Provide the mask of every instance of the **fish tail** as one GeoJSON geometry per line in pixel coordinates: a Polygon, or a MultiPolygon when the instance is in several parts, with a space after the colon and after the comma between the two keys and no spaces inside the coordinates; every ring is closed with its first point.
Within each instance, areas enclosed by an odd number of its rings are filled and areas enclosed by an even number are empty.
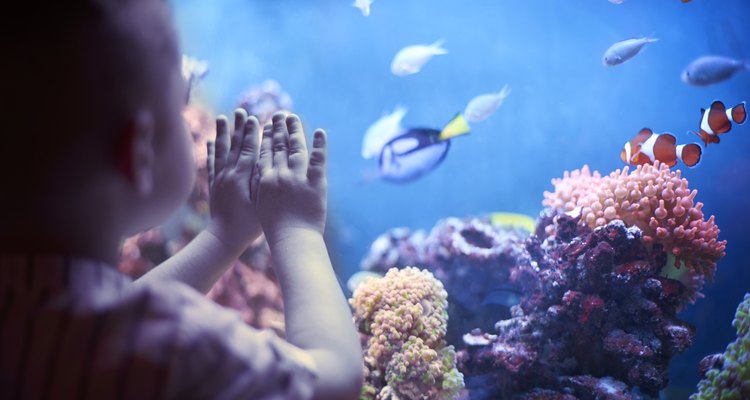
{"type": "Polygon", "coordinates": [[[699,165],[702,158],[702,154],[703,150],[701,146],[697,143],[689,143],[691,144],[680,145],[676,146],[676,152],[677,156],[686,166],[691,167],[695,167],[699,165]]]}
{"type": "Polygon", "coordinates": [[[732,107],[730,115],[733,121],[738,124],[742,124],[746,121],[747,117],[746,108],[746,102],[744,101],[734,107],[732,107]]]}
{"type": "Polygon", "coordinates": [[[440,133],[439,140],[445,140],[470,133],[470,128],[467,121],[461,113],[457,113],[457,115],[450,121],[446,125],[440,133]]]}
{"type": "Polygon", "coordinates": [[[435,42],[430,45],[429,47],[433,49],[433,54],[437,55],[441,55],[446,54],[449,52],[441,46],[445,43],[445,39],[441,38],[435,42]]]}
{"type": "Polygon", "coordinates": [[[509,96],[511,92],[511,90],[508,85],[509,84],[505,84],[501,91],[498,94],[498,98],[499,96],[502,100],[503,99],[509,96]]]}

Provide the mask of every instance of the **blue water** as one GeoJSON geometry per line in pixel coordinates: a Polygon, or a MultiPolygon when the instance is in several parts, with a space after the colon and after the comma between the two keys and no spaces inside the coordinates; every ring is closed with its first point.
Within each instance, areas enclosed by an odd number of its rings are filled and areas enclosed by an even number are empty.
{"type": "MultiPolygon", "coordinates": [[[[622,145],[643,127],[674,133],[680,143],[696,140],[685,131],[698,129],[699,109],[720,98],[729,106],[750,98],[750,71],[741,72],[728,81],[704,88],[688,86],[679,79],[682,69],[697,56],[712,54],[750,59],[750,21],[750,0],[694,0],[686,5],[677,0],[626,0],[619,6],[604,0],[375,0],[370,17],[365,17],[347,0],[173,0],[173,6],[184,53],[209,61],[211,70],[204,83],[203,92],[217,111],[230,113],[241,91],[270,77],[278,81],[294,100],[294,108],[310,130],[323,126],[330,135],[329,243],[335,266],[343,280],[355,270],[375,236],[394,226],[428,229],[441,217],[474,215],[490,211],[512,211],[536,215],[541,209],[542,191],[552,189],[550,179],[586,164],[606,174],[623,166],[619,156],[622,145]],[[507,83],[513,92],[489,120],[472,124],[472,134],[455,139],[444,163],[421,180],[401,186],[377,181],[363,184],[362,179],[377,163],[360,157],[362,137],[369,124],[399,104],[408,108],[404,126],[441,127],[475,95],[498,91],[507,83]],[[406,45],[431,43],[442,38],[450,54],[433,58],[419,74],[403,77],[392,76],[389,67],[394,54],[406,45]],[[604,51],[617,40],[648,35],[659,39],[623,65],[605,68],[601,61],[604,51]]],[[[706,284],[705,297],[680,315],[698,328],[693,347],[673,360],[670,376],[673,386],[693,388],[698,379],[697,363],[706,354],[722,351],[735,334],[730,323],[737,304],[750,288],[750,160],[750,127],[747,123],[722,136],[722,144],[709,146],[699,167],[683,170],[707,215],[714,214],[723,239],[728,240],[727,255],[719,263],[716,282],[706,284]]]]}

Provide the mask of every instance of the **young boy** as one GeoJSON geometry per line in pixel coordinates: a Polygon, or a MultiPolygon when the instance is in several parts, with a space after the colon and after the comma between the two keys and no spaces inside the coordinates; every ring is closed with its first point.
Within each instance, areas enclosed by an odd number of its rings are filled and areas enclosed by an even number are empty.
{"type": "Polygon", "coordinates": [[[335,277],[322,239],[326,210],[326,135],[316,130],[309,154],[299,118],[277,114],[261,134],[257,119],[237,110],[231,134],[225,118],[218,118],[210,224],[189,246],[134,283],[114,268],[121,238],[160,223],[186,199],[195,177],[189,138],[180,115],[186,88],[180,73],[180,56],[167,5],[161,0],[79,0],[70,2],[44,2],[44,11],[5,10],[2,20],[2,73],[3,155],[0,159],[0,384],[0,399],[356,399],[361,387],[361,350],[346,301],[335,277]],[[262,231],[269,243],[285,301],[287,342],[270,333],[250,329],[234,314],[201,297],[232,262],[262,231]]]}

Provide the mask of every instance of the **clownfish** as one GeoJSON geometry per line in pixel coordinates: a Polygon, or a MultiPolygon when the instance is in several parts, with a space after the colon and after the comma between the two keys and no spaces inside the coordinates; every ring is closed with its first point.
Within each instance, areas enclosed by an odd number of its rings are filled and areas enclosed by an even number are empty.
{"type": "Polygon", "coordinates": [[[698,165],[701,159],[702,153],[702,147],[697,143],[692,143],[680,145],[676,145],[676,139],[672,134],[668,133],[657,134],[648,128],[644,128],[631,140],[626,142],[621,153],[621,158],[623,162],[632,165],[653,164],[656,160],[669,166],[673,167],[678,159],[689,167],[694,167],[698,165]]]}
{"type": "Polygon", "coordinates": [[[731,131],[731,122],[742,124],[746,121],[747,115],[744,101],[734,107],[727,110],[723,102],[717,100],[713,102],[708,110],[702,108],[701,113],[700,130],[698,133],[692,132],[701,138],[707,147],[711,143],[718,143],[721,141],[717,134],[721,134],[731,131]]]}

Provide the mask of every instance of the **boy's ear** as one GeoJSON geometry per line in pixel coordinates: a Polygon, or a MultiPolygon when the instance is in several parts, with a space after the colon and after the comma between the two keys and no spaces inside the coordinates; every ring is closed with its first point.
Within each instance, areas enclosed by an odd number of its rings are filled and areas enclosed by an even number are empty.
{"type": "Polygon", "coordinates": [[[155,150],[153,117],[149,111],[140,111],[127,125],[117,146],[118,164],[118,169],[135,189],[140,196],[144,197],[149,195],[153,190],[155,150]]]}

